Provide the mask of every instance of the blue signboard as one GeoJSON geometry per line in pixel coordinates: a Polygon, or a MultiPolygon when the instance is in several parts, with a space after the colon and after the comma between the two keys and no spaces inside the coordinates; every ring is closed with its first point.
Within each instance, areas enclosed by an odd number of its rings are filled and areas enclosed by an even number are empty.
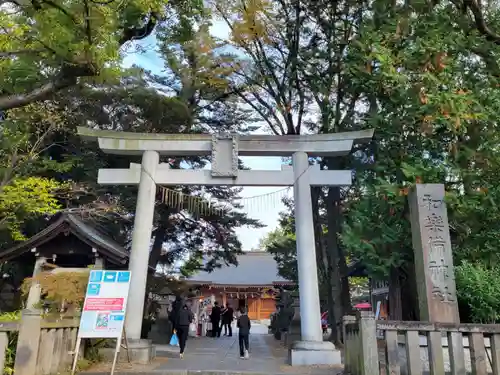
{"type": "Polygon", "coordinates": [[[104,282],[116,282],[117,274],[117,272],[105,272],[104,277],[104,282]]]}

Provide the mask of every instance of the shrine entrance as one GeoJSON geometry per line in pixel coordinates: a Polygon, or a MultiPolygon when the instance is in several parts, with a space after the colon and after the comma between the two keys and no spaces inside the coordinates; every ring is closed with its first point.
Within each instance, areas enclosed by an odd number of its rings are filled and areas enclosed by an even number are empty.
{"type": "Polygon", "coordinates": [[[259,301],[256,299],[250,298],[252,299],[247,299],[247,309],[249,317],[252,320],[256,320],[259,318],[258,303],[259,301]]]}
{"type": "Polygon", "coordinates": [[[95,130],[79,127],[78,134],[88,140],[97,140],[100,148],[106,153],[122,155],[142,155],[141,165],[132,163],[128,169],[99,169],[98,183],[105,185],[139,185],[130,257],[131,285],[125,325],[128,337],[138,351],[147,345],[140,340],[151,236],[157,185],[281,186],[293,186],[294,191],[298,274],[301,324],[301,341],[292,344],[290,355],[291,365],[328,365],[341,363],[341,355],[331,342],[323,342],[319,296],[311,197],[310,186],[350,186],[353,173],[349,170],[320,170],[319,164],[309,165],[309,157],[333,156],[340,157],[348,155],[354,144],[372,141],[373,130],[332,134],[280,136],[224,134],[148,134],[95,130]],[[292,157],[292,166],[283,166],[281,171],[239,170],[238,165],[238,156],[271,156],[292,157]],[[211,170],[172,170],[168,164],[160,164],[160,155],[171,156],[211,156],[211,170]]]}
{"type": "Polygon", "coordinates": [[[238,310],[241,310],[243,308],[245,308],[246,310],[247,306],[246,299],[244,298],[240,298],[239,297],[237,306],[238,310]]]}

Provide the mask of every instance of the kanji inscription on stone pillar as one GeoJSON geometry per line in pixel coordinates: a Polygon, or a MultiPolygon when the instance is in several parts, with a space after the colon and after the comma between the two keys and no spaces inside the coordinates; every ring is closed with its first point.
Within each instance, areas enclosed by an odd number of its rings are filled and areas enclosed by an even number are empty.
{"type": "Polygon", "coordinates": [[[453,263],[447,211],[445,201],[445,192],[443,184],[417,184],[412,190],[409,197],[412,235],[420,316],[420,320],[432,322],[455,323],[460,322],[457,302],[453,263]]]}

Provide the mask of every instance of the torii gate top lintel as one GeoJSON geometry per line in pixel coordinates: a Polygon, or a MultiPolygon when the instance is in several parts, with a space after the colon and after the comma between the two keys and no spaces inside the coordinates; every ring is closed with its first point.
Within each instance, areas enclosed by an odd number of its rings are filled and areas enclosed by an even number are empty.
{"type": "Polygon", "coordinates": [[[78,126],[77,133],[85,140],[97,140],[101,149],[108,154],[135,155],[141,155],[146,151],[157,151],[160,155],[179,156],[186,156],[195,155],[199,156],[210,155],[215,148],[217,142],[230,141],[239,156],[278,156],[287,157],[298,151],[306,152],[311,156],[343,156],[349,154],[354,143],[366,143],[372,140],[374,129],[358,131],[327,134],[277,136],[273,135],[241,135],[233,133],[211,134],[176,134],[154,133],[141,133],[98,130],[78,126]]]}

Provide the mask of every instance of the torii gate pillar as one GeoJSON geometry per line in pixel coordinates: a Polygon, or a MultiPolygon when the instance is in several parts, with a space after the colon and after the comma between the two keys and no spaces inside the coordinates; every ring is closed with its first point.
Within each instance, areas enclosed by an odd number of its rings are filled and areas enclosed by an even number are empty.
{"type": "Polygon", "coordinates": [[[351,184],[351,171],[321,171],[318,165],[309,166],[309,156],[344,156],[350,153],[354,142],[359,143],[371,141],[374,130],[322,135],[288,136],[237,135],[233,134],[224,135],[147,134],[104,131],[79,128],[78,133],[85,138],[97,139],[100,147],[104,152],[115,154],[139,155],[143,157],[141,166],[132,163],[129,169],[99,169],[98,183],[109,185],[139,185],[138,197],[129,267],[132,287],[129,294],[126,322],[127,337],[136,343],[140,338],[155,201],[156,185],[217,185],[240,186],[294,186],[297,254],[301,323],[301,341],[293,343],[290,352],[291,365],[329,365],[341,363],[341,355],[331,342],[323,341],[319,296],[311,195],[311,186],[345,186],[351,184]],[[238,170],[238,156],[292,156],[292,168],[284,168],[280,171],[238,170]],[[201,156],[212,155],[212,170],[171,170],[168,165],[159,163],[160,155],[177,156],[201,156]]]}
{"type": "Polygon", "coordinates": [[[301,340],[292,344],[289,353],[289,360],[291,365],[314,365],[321,364],[326,365],[341,364],[341,354],[330,341],[323,341],[323,334],[321,324],[321,316],[316,257],[316,248],[312,207],[311,186],[309,180],[305,178],[309,167],[309,158],[305,152],[295,152],[292,157],[295,183],[294,182],[295,225],[299,290],[301,326],[301,340]]]}
{"type": "Polygon", "coordinates": [[[128,300],[126,324],[126,332],[128,338],[135,339],[140,339],[142,328],[146,288],[149,266],[149,252],[153,227],[153,223],[156,194],[156,184],[154,179],[156,174],[156,170],[159,164],[159,153],[155,151],[147,151],[143,154],[140,172],[140,182],[138,192],[134,222],[134,229],[132,235],[132,243],[129,261],[129,269],[131,272],[131,287],[129,293],[128,300]]]}

